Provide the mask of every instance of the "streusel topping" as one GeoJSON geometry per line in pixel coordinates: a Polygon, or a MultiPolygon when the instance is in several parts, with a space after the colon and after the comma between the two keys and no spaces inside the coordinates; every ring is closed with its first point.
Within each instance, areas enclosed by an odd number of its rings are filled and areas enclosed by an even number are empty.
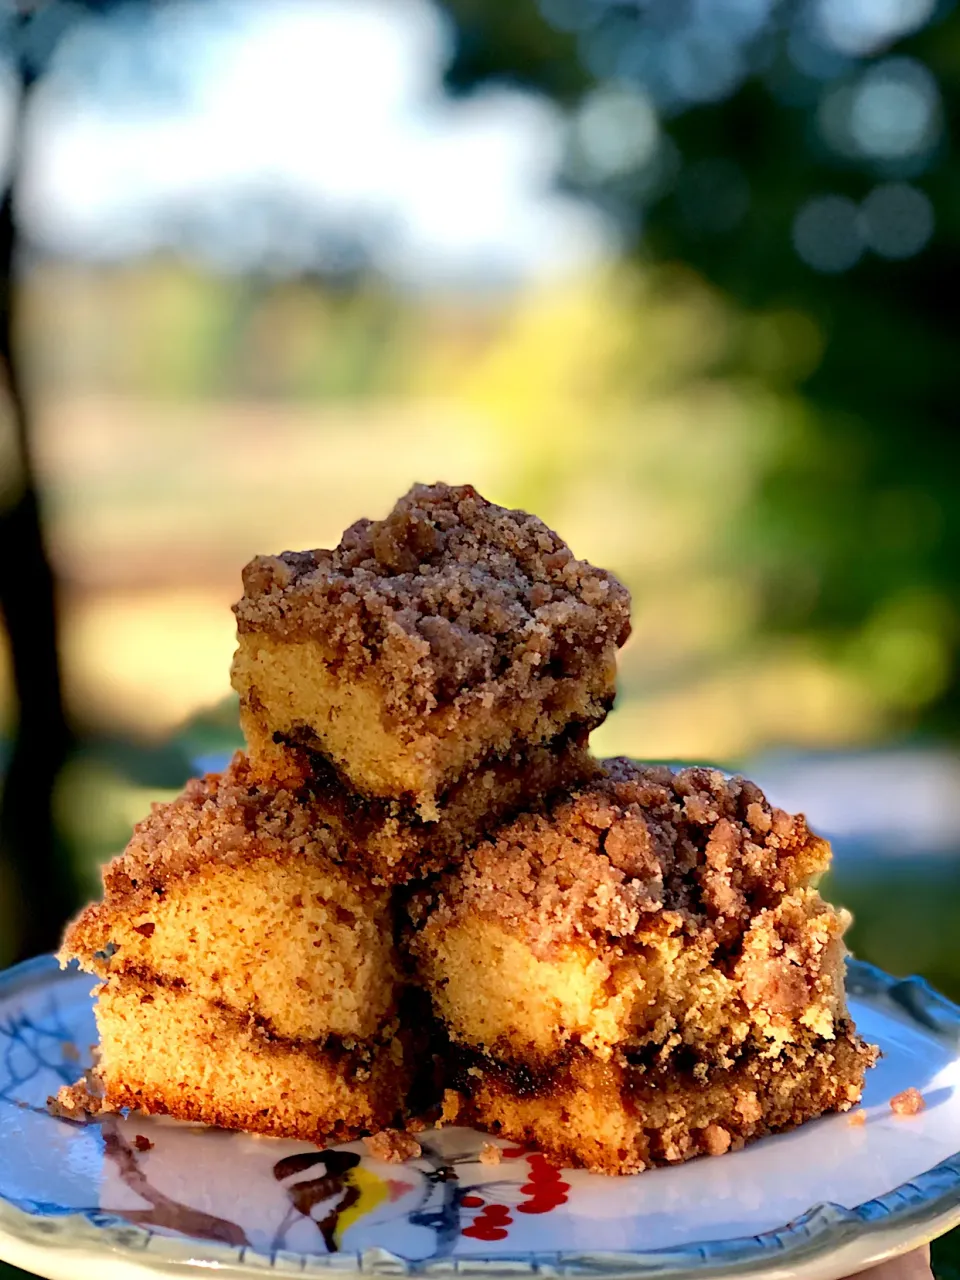
{"type": "MultiPolygon", "coordinates": [[[[225,771],[190,780],[181,795],[171,802],[154,804],[150,815],[136,826],[127,850],[104,869],[104,887],[109,898],[121,895],[149,896],[170,880],[194,872],[214,862],[239,864],[253,857],[299,857],[339,864],[341,856],[335,836],[311,808],[291,792],[259,780],[244,754],[238,751],[225,771]]],[[[365,886],[360,876],[338,868],[338,874],[361,890],[365,886]]]]}
{"type": "Polygon", "coordinates": [[[656,912],[668,927],[709,927],[721,942],[740,935],[756,911],[790,889],[811,882],[829,863],[829,845],[809,832],[804,819],[770,806],[757,785],[707,768],[672,769],[615,759],[604,762],[604,776],[554,805],[548,813],[523,816],[477,847],[457,874],[448,876],[423,898],[422,909],[431,911],[433,921],[475,911],[491,915],[526,937],[539,950],[579,936],[602,935],[627,940],[639,927],[654,928],[656,912]]]}
{"type": "Polygon", "coordinates": [[[576,558],[566,544],[537,517],[489,503],[470,486],[415,485],[383,521],[360,520],[345,531],[338,548],[256,557],[243,571],[244,596],[235,607],[239,633],[264,631],[280,639],[319,639],[341,665],[343,678],[373,665],[381,672],[385,691],[403,685],[405,702],[415,690],[422,710],[453,700],[457,694],[524,668],[527,679],[543,674],[577,676],[605,650],[621,645],[629,635],[629,593],[613,575],[576,558]]]}

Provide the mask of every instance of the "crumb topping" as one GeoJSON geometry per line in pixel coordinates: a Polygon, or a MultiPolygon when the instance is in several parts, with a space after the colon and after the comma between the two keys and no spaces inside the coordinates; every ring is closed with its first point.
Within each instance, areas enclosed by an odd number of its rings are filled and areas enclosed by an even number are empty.
{"type": "MultiPolygon", "coordinates": [[[[138,824],[125,851],[102,870],[107,899],[148,899],[170,881],[192,873],[213,862],[240,864],[253,857],[302,857],[338,865],[342,855],[333,832],[301,796],[258,778],[244,754],[238,751],[224,772],[190,780],[181,795],[171,802],[154,805],[149,816],[138,824]]],[[[367,887],[360,874],[344,868],[337,872],[362,892],[381,892],[367,887]]],[[[152,924],[140,928],[152,932],[152,924]]]]}
{"type": "Polygon", "coordinates": [[[421,1156],[422,1147],[410,1133],[387,1128],[377,1133],[363,1138],[363,1142],[370,1155],[379,1160],[389,1163],[400,1163],[421,1156]]]}
{"type": "Polygon", "coordinates": [[[479,1159],[480,1163],[489,1166],[499,1165],[502,1160],[502,1149],[494,1143],[486,1142],[482,1146],[479,1155],[479,1159]]]}
{"type": "Polygon", "coordinates": [[[538,950],[587,934],[627,940],[641,926],[652,928],[657,912],[666,928],[709,926],[721,943],[739,937],[757,910],[823,871],[829,860],[829,845],[809,832],[804,819],[772,807],[755,784],[705,768],[672,769],[615,759],[604,762],[602,776],[554,804],[545,814],[526,814],[477,847],[461,869],[413,902],[415,924],[429,913],[438,923],[472,910],[491,915],[527,937],[538,950]]]}
{"type": "Polygon", "coordinates": [[[383,521],[360,520],[345,531],[338,548],[255,557],[243,571],[244,596],[235,607],[239,633],[264,631],[284,640],[308,636],[322,640],[339,662],[345,678],[374,664],[382,676],[386,701],[408,706],[412,697],[424,712],[512,672],[520,683],[544,674],[577,676],[605,651],[621,645],[630,633],[629,593],[613,575],[576,558],[563,541],[535,516],[490,504],[470,486],[414,485],[383,521]]]}
{"type": "Polygon", "coordinates": [[[909,1087],[890,1099],[890,1109],[897,1116],[910,1116],[918,1114],[925,1109],[925,1101],[919,1090],[914,1087],[909,1087]]]}

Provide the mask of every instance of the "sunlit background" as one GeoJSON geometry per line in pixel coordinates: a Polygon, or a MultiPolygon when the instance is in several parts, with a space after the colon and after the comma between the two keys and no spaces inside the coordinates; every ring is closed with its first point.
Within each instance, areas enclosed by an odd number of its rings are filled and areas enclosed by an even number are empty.
{"type": "MultiPolygon", "coordinates": [[[[618,572],[634,593],[634,633],[623,655],[619,707],[594,739],[598,751],[744,767],[837,839],[836,893],[857,908],[856,949],[897,971],[918,970],[960,995],[960,726],[957,352],[960,348],[960,175],[951,139],[960,106],[960,18],[943,0],[341,0],[5,1],[0,7],[0,133],[12,220],[14,358],[23,378],[28,443],[56,585],[67,739],[53,798],[53,853],[73,895],[95,893],[97,864],[124,844],[133,820],[238,740],[228,675],[240,567],[255,553],[331,545],[358,515],[381,516],[413,480],[471,481],[491,500],[535,510],[584,556],[618,572]]],[[[21,820],[0,822],[0,964],[43,939],[21,820]]],[[[22,556],[13,512],[29,487],[13,412],[0,417],[0,485],[6,566],[22,556]]],[[[3,614],[37,615],[35,578],[3,569],[3,614]]],[[[0,703],[9,745],[17,735],[18,697],[8,645],[0,663],[0,703]]]]}

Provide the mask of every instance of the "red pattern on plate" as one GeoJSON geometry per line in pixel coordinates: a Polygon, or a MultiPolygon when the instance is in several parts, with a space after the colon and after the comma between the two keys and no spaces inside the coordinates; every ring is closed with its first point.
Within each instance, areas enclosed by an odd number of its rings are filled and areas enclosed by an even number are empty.
{"type": "MultiPolygon", "coordinates": [[[[561,1171],[538,1152],[528,1152],[523,1148],[503,1148],[502,1157],[508,1159],[526,1158],[529,1170],[528,1181],[521,1186],[521,1193],[527,1198],[515,1206],[516,1211],[530,1215],[545,1214],[567,1202],[569,1186],[562,1178],[561,1171]]],[[[463,1196],[460,1202],[462,1208],[481,1210],[469,1225],[461,1229],[462,1236],[487,1242],[507,1239],[513,1220],[511,1206],[495,1203],[486,1203],[482,1196],[472,1192],[463,1196]]]]}
{"type": "Polygon", "coordinates": [[[570,1185],[563,1180],[559,1169],[548,1161],[541,1153],[535,1152],[526,1156],[530,1171],[530,1180],[520,1188],[522,1193],[530,1198],[517,1205],[517,1212],[533,1215],[548,1213],[566,1202],[570,1185]]]}

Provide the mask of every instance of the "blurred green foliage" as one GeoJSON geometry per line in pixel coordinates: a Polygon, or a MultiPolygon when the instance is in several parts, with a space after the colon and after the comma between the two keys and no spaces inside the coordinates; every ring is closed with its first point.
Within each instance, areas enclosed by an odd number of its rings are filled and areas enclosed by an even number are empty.
{"type": "MultiPolygon", "coordinates": [[[[460,93],[497,78],[519,82],[557,99],[584,128],[572,130],[568,181],[612,212],[632,252],[642,261],[680,261],[698,271],[745,315],[765,322],[725,349],[718,364],[728,377],[759,377],[770,385],[799,356],[804,411],[768,462],[756,499],[738,532],[762,576],[761,624],[771,631],[815,636],[824,649],[904,691],[899,726],[956,735],[960,727],[960,519],[956,355],[960,342],[960,170],[951,149],[960,111],[960,18],[949,2],[920,7],[920,30],[884,31],[871,6],[814,4],[793,0],[772,4],[626,4],[611,0],[521,0],[511,6],[446,0],[458,41],[448,81],[460,93]],[[842,241],[870,233],[869,215],[892,188],[934,217],[932,237],[915,255],[881,237],[880,249],[842,241]],[[802,213],[825,194],[832,203],[818,212],[851,218],[849,227],[824,225],[825,242],[809,249],[821,270],[794,249],[803,239],[802,213]],[[591,168],[577,143],[605,110],[606,129],[591,168]],[[629,162],[629,129],[652,130],[648,151],[629,162]]],[[[917,6],[886,6],[887,14],[913,13],[917,6]]]]}

